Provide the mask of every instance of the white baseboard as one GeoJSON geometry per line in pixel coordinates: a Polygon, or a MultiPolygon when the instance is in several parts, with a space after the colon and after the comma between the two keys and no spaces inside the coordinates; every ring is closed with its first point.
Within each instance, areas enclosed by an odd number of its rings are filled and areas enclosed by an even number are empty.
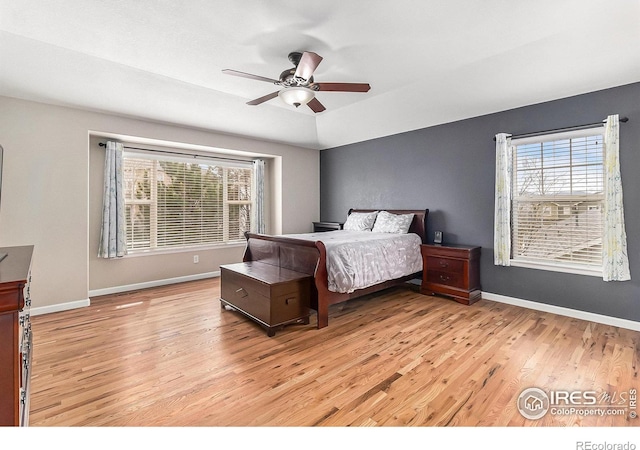
{"type": "Polygon", "coordinates": [[[482,291],[482,299],[489,300],[535,310],[552,313],[560,315],[579,319],[618,327],[628,329],[635,331],[640,331],[640,322],[593,313],[562,307],[501,295],[482,291]]]}
{"type": "MultiPolygon", "coordinates": [[[[120,286],[89,291],[89,297],[118,293],[166,285],[209,278],[220,277],[220,271],[212,272],[173,278],[120,286]]],[[[90,305],[90,298],[87,299],[41,307],[32,307],[29,313],[33,316],[57,312],[86,307],[90,305]]]]}
{"type": "Polygon", "coordinates": [[[30,310],[30,315],[34,316],[39,315],[58,312],[90,306],[90,299],[83,299],[85,300],[72,301],[74,302],[61,303],[53,305],[40,307],[32,307],[30,310]]]}
{"type": "Polygon", "coordinates": [[[93,297],[130,291],[179,283],[183,282],[199,280],[209,278],[220,277],[220,271],[214,271],[216,272],[211,272],[165,279],[119,286],[93,290],[89,291],[89,298],[93,297]]]}

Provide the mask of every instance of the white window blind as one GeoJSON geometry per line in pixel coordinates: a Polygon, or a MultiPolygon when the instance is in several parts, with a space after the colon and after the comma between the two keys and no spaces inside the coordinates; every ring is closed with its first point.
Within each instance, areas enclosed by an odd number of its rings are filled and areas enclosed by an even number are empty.
{"type": "Polygon", "coordinates": [[[249,163],[233,163],[192,158],[186,159],[131,153],[125,153],[124,166],[127,249],[132,250],[141,250],[181,248],[239,241],[243,240],[245,231],[250,231],[251,221],[253,171],[249,163]]]}
{"type": "Polygon", "coordinates": [[[596,271],[601,270],[602,260],[604,164],[602,128],[592,129],[511,141],[514,146],[513,158],[512,241],[512,261],[541,262],[562,267],[573,267],[596,271]]]}

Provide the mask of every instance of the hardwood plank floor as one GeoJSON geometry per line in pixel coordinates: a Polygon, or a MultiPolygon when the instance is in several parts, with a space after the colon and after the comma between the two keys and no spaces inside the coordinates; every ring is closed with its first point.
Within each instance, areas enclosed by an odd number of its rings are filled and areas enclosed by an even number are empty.
{"type": "Polygon", "coordinates": [[[309,325],[290,325],[269,338],[263,329],[234,311],[222,310],[219,301],[219,278],[94,298],[88,308],[33,317],[34,343],[30,425],[36,426],[511,426],[638,426],[640,422],[629,407],[629,391],[639,388],[640,333],[484,300],[468,307],[440,297],[423,296],[411,288],[397,288],[330,307],[329,326],[318,331],[313,315],[309,325]],[[547,414],[539,420],[524,419],[516,405],[521,391],[534,386],[546,391],[591,391],[617,396],[608,402],[625,409],[622,415],[547,414]]]}

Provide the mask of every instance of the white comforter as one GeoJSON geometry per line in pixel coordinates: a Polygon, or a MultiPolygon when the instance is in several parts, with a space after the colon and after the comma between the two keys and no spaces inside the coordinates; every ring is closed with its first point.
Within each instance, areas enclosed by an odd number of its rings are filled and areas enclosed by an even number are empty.
{"type": "Polygon", "coordinates": [[[422,271],[422,261],[420,249],[421,238],[415,233],[403,234],[377,233],[366,231],[340,231],[286,235],[292,238],[323,242],[327,251],[328,289],[334,292],[348,293],[379,283],[422,271]]]}

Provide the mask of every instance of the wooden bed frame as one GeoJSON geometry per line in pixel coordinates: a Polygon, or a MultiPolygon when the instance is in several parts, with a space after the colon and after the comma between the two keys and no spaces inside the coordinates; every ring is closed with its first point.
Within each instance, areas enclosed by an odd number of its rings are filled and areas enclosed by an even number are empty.
{"type": "MultiPolygon", "coordinates": [[[[326,265],[326,248],[322,241],[308,241],[280,236],[246,233],[247,243],[244,255],[243,261],[254,261],[269,264],[307,274],[312,275],[314,279],[311,295],[311,307],[317,311],[317,328],[322,328],[328,326],[328,314],[329,306],[395,286],[415,278],[422,277],[420,272],[396,279],[380,283],[370,287],[357,290],[352,293],[338,293],[328,290],[328,277],[326,265]]],[[[423,243],[426,243],[426,225],[429,209],[422,210],[385,210],[391,213],[398,214],[406,214],[413,213],[414,217],[408,232],[418,234],[421,238],[423,243]]],[[[372,212],[378,210],[366,209],[350,209],[348,213],[357,212],[372,212]]]]}

